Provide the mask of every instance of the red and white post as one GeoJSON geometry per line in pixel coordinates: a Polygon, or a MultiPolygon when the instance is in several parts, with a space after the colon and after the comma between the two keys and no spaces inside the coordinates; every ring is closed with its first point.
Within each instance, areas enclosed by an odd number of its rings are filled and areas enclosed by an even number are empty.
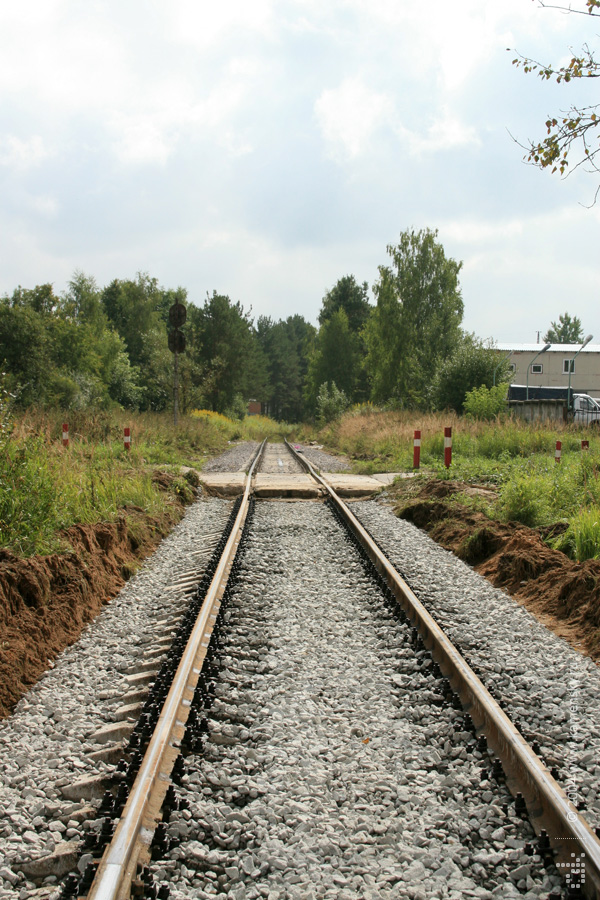
{"type": "Polygon", "coordinates": [[[581,444],[581,450],[584,451],[589,451],[589,440],[586,439],[582,439],[581,444]]]}
{"type": "Polygon", "coordinates": [[[420,459],[421,437],[421,430],[414,430],[413,455],[413,469],[420,469],[420,459]]]}
{"type": "Polygon", "coordinates": [[[64,447],[68,447],[69,443],[69,430],[68,423],[63,423],[62,428],[62,443],[64,447]]]}
{"type": "Polygon", "coordinates": [[[555,463],[559,464],[561,460],[562,448],[562,442],[559,440],[556,441],[555,456],[555,463]]]}
{"type": "Polygon", "coordinates": [[[124,427],[124,449],[128,452],[131,448],[131,432],[130,427],[124,427]]]}
{"type": "Polygon", "coordinates": [[[452,428],[449,426],[444,428],[444,461],[446,468],[450,467],[452,459],[452,428]]]}

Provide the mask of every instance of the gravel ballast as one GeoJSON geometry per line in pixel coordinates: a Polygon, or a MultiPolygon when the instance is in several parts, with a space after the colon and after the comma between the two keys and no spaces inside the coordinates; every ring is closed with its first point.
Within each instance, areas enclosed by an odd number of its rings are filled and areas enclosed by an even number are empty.
{"type": "Polygon", "coordinates": [[[210,460],[203,465],[202,471],[209,473],[225,473],[242,471],[246,471],[250,464],[260,444],[254,441],[247,441],[235,444],[228,448],[228,450],[214,459],[210,460]]]}
{"type": "MultiPolygon", "coordinates": [[[[228,614],[230,630],[203,756],[189,756],[182,788],[190,808],[173,815],[169,829],[182,842],[153,866],[159,880],[172,882],[172,897],[290,900],[377,900],[381,898],[445,898],[544,897],[560,882],[541,868],[538,858],[523,852],[531,830],[509,812],[514,808],[501,785],[483,776],[489,767],[478,751],[466,750],[460,712],[439,702],[436,679],[405,641],[410,630],[396,622],[330,513],[319,503],[259,502],[238,584],[228,614]]],[[[66,802],[61,789],[82,776],[109,773],[109,763],[89,760],[93,733],[110,723],[130,686],[126,681],[156,639],[157,624],[177,608],[179,600],[165,589],[190,568],[190,554],[214,542],[232,506],[226,501],[196,502],[167,540],[82,637],[0,725],[0,900],[46,899],[55,889],[57,875],[34,878],[23,873],[25,862],[77,841],[89,812],[85,802],[66,802]]],[[[546,761],[560,765],[564,787],[572,783],[592,825],[600,819],[597,787],[600,770],[599,669],[541,626],[528,612],[384,506],[365,501],[351,506],[528,738],[538,737],[546,761]]]]}
{"type": "Polygon", "coordinates": [[[584,814],[593,828],[600,824],[600,671],[594,662],[574,649],[546,628],[527,610],[506,594],[492,585],[410,523],[396,518],[384,504],[357,502],[350,507],[369,531],[421,601],[470,663],[481,679],[528,740],[539,742],[542,757],[548,766],[557,766],[560,774],[559,782],[574,803],[585,804],[584,814]]]}
{"type": "MultiPolygon", "coordinates": [[[[0,898],[28,898],[37,887],[21,873],[22,863],[50,854],[59,846],[78,839],[90,809],[86,803],[65,801],[62,788],[83,777],[107,773],[111,767],[105,762],[91,761],[88,754],[101,748],[90,739],[95,732],[114,721],[115,712],[130,687],[125,678],[143,659],[145,650],[156,641],[157,623],[170,615],[180,602],[177,594],[167,590],[181,573],[190,570],[192,554],[215,543],[227,519],[232,504],[221,500],[197,501],[141,569],[86,630],[79,641],[56,658],[55,665],[19,703],[13,715],[0,722],[0,848],[0,898]]],[[[48,875],[47,882],[50,886],[57,878],[48,875]]]]}
{"type": "Polygon", "coordinates": [[[347,471],[351,468],[348,462],[341,458],[328,453],[321,448],[315,447],[308,445],[297,445],[293,445],[300,448],[307,460],[321,471],[330,473],[343,472],[347,471]]]}
{"type": "Polygon", "coordinates": [[[181,842],[153,867],[158,880],[170,883],[172,898],[234,898],[372,900],[379,898],[445,898],[542,897],[559,881],[544,872],[538,857],[523,852],[532,830],[511,812],[514,808],[505,787],[488,778],[489,768],[466,731],[462,713],[442,702],[423,650],[415,654],[408,643],[411,627],[399,624],[383,604],[382,593],[327,509],[321,504],[259,503],[256,510],[236,589],[225,617],[229,630],[222,653],[216,699],[208,712],[208,739],[202,754],[188,756],[180,794],[186,802],[185,813],[172,814],[168,833],[181,842]]]}

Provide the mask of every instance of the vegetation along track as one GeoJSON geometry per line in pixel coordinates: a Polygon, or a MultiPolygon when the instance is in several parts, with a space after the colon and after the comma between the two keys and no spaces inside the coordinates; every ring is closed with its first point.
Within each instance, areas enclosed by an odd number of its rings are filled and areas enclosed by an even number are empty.
{"type": "MultiPolygon", "coordinates": [[[[529,748],[470,669],[377,548],[323,483],[330,499],[325,504],[262,502],[253,507],[235,562],[231,562],[245,515],[245,501],[230,515],[227,559],[212,561],[179,624],[175,640],[135,728],[124,726],[124,759],[114,767],[112,746],[104,756],[105,774],[93,784],[111,787],[88,827],[77,871],[60,889],[63,896],[117,897],[130,890],[119,886],[122,868],[134,895],[192,897],[440,897],[547,896],[560,885],[556,864],[568,875],[570,895],[598,896],[598,843],[572,803],[536,758],[542,747],[529,748]],[[177,664],[175,650],[184,647],[186,632],[196,633],[196,641],[177,664]],[[165,722],[171,709],[171,725],[151,737],[154,720],[165,722]],[[96,863],[114,831],[114,835],[93,882],[96,863]],[[524,819],[526,802],[539,837],[524,819]],[[113,825],[123,804],[126,824],[113,825]],[[157,742],[166,749],[166,759],[158,761],[157,742]],[[151,781],[159,785],[157,797],[148,790],[151,781]],[[163,798],[162,824],[154,828],[163,798]],[[207,625],[217,621],[209,643],[207,625]],[[226,590],[223,575],[232,569],[226,590]]],[[[528,709],[523,709],[519,726],[540,734],[544,725],[527,721],[528,709]]],[[[594,808],[595,796],[585,778],[576,787],[594,808]]],[[[48,891],[57,875],[45,875],[48,891]]]]}

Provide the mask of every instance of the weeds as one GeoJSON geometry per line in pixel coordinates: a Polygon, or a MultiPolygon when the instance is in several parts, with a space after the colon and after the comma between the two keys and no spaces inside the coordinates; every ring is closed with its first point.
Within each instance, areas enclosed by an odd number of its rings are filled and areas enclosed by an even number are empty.
{"type": "Polygon", "coordinates": [[[600,506],[593,506],[576,513],[570,521],[568,529],[553,542],[553,546],[579,562],[589,559],[600,559],[600,506]]]}
{"type": "Polygon", "coordinates": [[[355,470],[362,473],[377,471],[411,471],[414,429],[421,430],[421,469],[434,477],[489,485],[495,487],[497,500],[468,500],[473,504],[484,506],[487,514],[505,521],[516,521],[531,527],[545,527],[568,520],[570,527],[562,537],[563,545],[574,558],[596,558],[600,553],[600,529],[594,526],[600,507],[600,435],[561,423],[529,424],[516,420],[497,420],[490,423],[448,414],[427,415],[394,410],[384,411],[365,405],[350,410],[339,423],[332,424],[318,434],[321,440],[349,456],[354,462],[355,470]],[[445,426],[451,426],[453,434],[453,455],[451,468],[446,469],[443,460],[445,426]],[[556,439],[562,440],[563,458],[558,466],[553,460],[556,439]],[[580,449],[582,436],[590,440],[590,450],[585,452],[580,449]]]}
{"type": "Polygon", "coordinates": [[[291,429],[263,417],[238,422],[203,410],[197,417],[183,417],[176,431],[169,415],[93,412],[69,413],[69,448],[61,446],[63,414],[29,410],[17,418],[10,414],[10,396],[0,391],[0,545],[22,555],[53,552],[61,546],[60,531],[75,523],[90,524],[117,519],[124,506],[136,507],[153,516],[159,517],[174,496],[186,503],[193,499],[197,478],[195,473],[179,476],[179,467],[183,465],[199,469],[208,456],[222,451],[235,436],[257,439],[291,429]],[[165,495],[151,479],[155,466],[171,466],[176,477],[170,485],[171,497],[165,495]],[[123,443],[123,427],[131,427],[132,449],[126,452],[123,443]]]}

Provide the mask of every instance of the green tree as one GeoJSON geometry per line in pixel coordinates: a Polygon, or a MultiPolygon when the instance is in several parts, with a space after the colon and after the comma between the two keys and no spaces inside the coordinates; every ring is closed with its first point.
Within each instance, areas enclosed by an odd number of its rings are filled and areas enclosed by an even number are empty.
{"type": "Polygon", "coordinates": [[[358,335],[351,331],[348,317],[344,308],[340,307],[323,321],[316,339],[314,350],[309,362],[306,386],[306,396],[309,408],[315,409],[321,386],[326,383],[334,382],[338,390],[342,391],[345,397],[353,400],[362,360],[358,335]]]}
{"type": "Polygon", "coordinates": [[[334,287],[323,297],[321,310],[318,319],[321,326],[332,317],[341,308],[346,314],[350,330],[356,335],[361,332],[369,317],[371,310],[371,306],[368,299],[368,285],[365,281],[361,286],[357,283],[353,275],[340,278],[334,287]]]}
{"type": "Polygon", "coordinates": [[[289,421],[299,421],[303,413],[303,385],[307,364],[305,346],[315,329],[297,315],[274,323],[270,317],[259,316],[256,328],[256,335],[266,366],[267,380],[263,396],[256,394],[256,399],[261,399],[266,404],[269,414],[275,419],[289,421]]]}
{"type": "Polygon", "coordinates": [[[294,387],[293,395],[290,399],[287,417],[287,421],[298,422],[303,421],[306,415],[306,409],[304,401],[304,387],[306,383],[310,357],[316,337],[317,332],[314,326],[305,320],[302,315],[296,314],[285,319],[287,329],[296,352],[298,363],[297,381],[294,387]]]}
{"type": "Polygon", "coordinates": [[[173,398],[172,375],[172,357],[168,349],[167,338],[168,309],[176,299],[186,301],[186,292],[182,288],[172,291],[159,287],[157,279],[151,277],[146,273],[138,273],[135,280],[115,280],[102,290],[101,298],[102,306],[111,324],[123,340],[131,366],[141,391],[140,402],[141,409],[163,410],[169,406],[173,398]]]}
{"type": "Polygon", "coordinates": [[[43,315],[28,304],[14,304],[12,300],[5,298],[0,301],[0,371],[6,372],[6,387],[14,395],[19,405],[43,405],[46,401],[49,379],[52,373],[51,348],[43,315]]]}
{"type": "Polygon", "coordinates": [[[401,233],[398,245],[386,248],[393,265],[379,267],[379,278],[374,287],[377,303],[364,329],[367,352],[366,367],[370,382],[372,399],[377,403],[393,399],[410,408],[429,404],[432,384],[438,368],[454,351],[460,342],[463,307],[458,278],[462,263],[446,257],[443,246],[437,241],[437,230],[424,229],[419,231],[408,230],[401,233]]]}
{"type": "Polygon", "coordinates": [[[433,386],[433,403],[439,409],[453,409],[459,412],[463,412],[466,397],[468,393],[483,386],[488,389],[510,379],[509,361],[500,355],[497,350],[483,342],[473,334],[464,334],[460,342],[451,356],[442,363],[436,375],[433,386]]]}
{"type": "Polygon", "coordinates": [[[575,344],[583,342],[583,332],[581,320],[576,316],[571,318],[570,313],[566,312],[558,317],[558,322],[552,321],[551,326],[546,333],[543,339],[546,342],[561,344],[575,344]]]}
{"type": "Polygon", "coordinates": [[[103,308],[101,300],[101,293],[94,278],[78,270],[77,269],[69,282],[68,290],[62,299],[60,308],[62,315],[75,321],[89,325],[97,332],[104,330],[108,324],[108,320],[103,308]]]}
{"type": "Polygon", "coordinates": [[[325,382],[320,387],[317,399],[317,417],[320,423],[328,423],[336,419],[340,418],[348,407],[350,402],[344,391],[339,390],[334,382],[325,382]]]}
{"type": "Polygon", "coordinates": [[[467,417],[482,420],[489,420],[508,413],[507,398],[507,384],[502,382],[491,387],[482,385],[467,392],[464,403],[464,412],[467,417]]]}
{"type": "MultiPolygon", "coordinates": [[[[532,141],[525,147],[528,161],[542,169],[547,168],[562,175],[567,171],[571,157],[576,157],[572,170],[588,163],[592,171],[599,172],[597,157],[600,150],[597,129],[600,123],[599,104],[584,106],[572,105],[569,110],[548,116],[545,123],[546,137],[538,141],[532,141]]],[[[519,54],[513,61],[514,65],[523,69],[524,73],[534,73],[544,80],[554,79],[558,83],[567,84],[574,81],[600,77],[600,64],[586,43],[578,54],[572,55],[568,63],[558,67],[551,64],[544,64],[519,54]]],[[[593,17],[599,16],[600,0],[585,0],[585,6],[553,7],[577,14],[593,17]]],[[[540,0],[541,7],[551,6],[540,0]]],[[[600,185],[595,193],[597,198],[600,185]]]]}
{"type": "Polygon", "coordinates": [[[159,287],[157,280],[146,273],[138,273],[135,280],[114,280],[103,290],[101,299],[104,310],[113,326],[124,340],[131,364],[142,368],[148,361],[148,345],[144,336],[154,330],[162,334],[165,330],[164,293],[159,287]]]}
{"type": "Polygon", "coordinates": [[[359,285],[352,274],[338,280],[332,289],[323,297],[319,320],[321,328],[311,357],[306,389],[306,394],[311,410],[315,409],[316,397],[322,382],[334,380],[352,402],[360,402],[368,397],[368,384],[364,363],[366,350],[363,331],[372,311],[368,298],[368,283],[359,285]],[[339,338],[340,344],[335,347],[336,333],[339,338]],[[346,322],[340,317],[341,312],[346,316],[346,322]]]}
{"type": "Polygon", "coordinates": [[[246,401],[254,389],[253,376],[256,348],[250,315],[239,302],[233,303],[228,296],[213,291],[212,296],[208,295],[201,312],[196,336],[199,359],[207,375],[206,405],[217,412],[223,412],[232,405],[236,395],[241,393],[246,401]]]}
{"type": "Polygon", "coordinates": [[[37,313],[51,315],[57,310],[60,304],[60,299],[54,294],[52,284],[46,283],[47,284],[39,285],[32,289],[23,289],[20,285],[14,292],[9,301],[6,297],[5,299],[11,306],[16,307],[28,308],[37,313]]]}

